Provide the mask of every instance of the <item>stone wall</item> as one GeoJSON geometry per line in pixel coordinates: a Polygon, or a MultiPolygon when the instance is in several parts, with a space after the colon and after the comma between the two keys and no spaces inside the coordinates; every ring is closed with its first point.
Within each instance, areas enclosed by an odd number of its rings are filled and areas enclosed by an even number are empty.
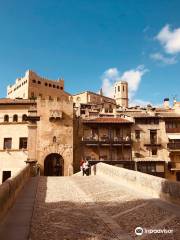
{"type": "MultiPolygon", "coordinates": [[[[104,175],[119,183],[131,188],[132,188],[140,192],[146,193],[151,197],[160,197],[161,199],[169,201],[175,203],[180,204],[180,183],[178,182],[167,180],[163,178],[157,177],[139,172],[113,166],[102,163],[100,163],[96,165],[96,174],[99,175],[104,175]]],[[[92,174],[94,173],[93,169],[91,170],[92,174]]]]}
{"type": "Polygon", "coordinates": [[[17,196],[17,195],[26,182],[30,175],[30,166],[28,165],[22,169],[15,175],[7,180],[1,185],[0,186],[0,221],[1,221],[7,212],[8,210],[13,204],[17,196]]]}

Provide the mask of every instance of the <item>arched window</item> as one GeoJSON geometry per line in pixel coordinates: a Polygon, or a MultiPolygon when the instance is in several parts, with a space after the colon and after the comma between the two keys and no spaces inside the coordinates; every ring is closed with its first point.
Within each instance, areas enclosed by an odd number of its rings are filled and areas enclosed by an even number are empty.
{"type": "Polygon", "coordinates": [[[18,122],[18,115],[16,114],[14,115],[13,116],[13,122],[18,122]]]}
{"type": "Polygon", "coordinates": [[[9,122],[9,115],[5,115],[4,118],[4,122],[9,122]]]}
{"type": "Polygon", "coordinates": [[[53,143],[56,143],[56,136],[54,136],[53,139],[53,143]]]}
{"type": "Polygon", "coordinates": [[[27,121],[27,115],[25,114],[22,115],[22,120],[23,122],[27,121]]]}

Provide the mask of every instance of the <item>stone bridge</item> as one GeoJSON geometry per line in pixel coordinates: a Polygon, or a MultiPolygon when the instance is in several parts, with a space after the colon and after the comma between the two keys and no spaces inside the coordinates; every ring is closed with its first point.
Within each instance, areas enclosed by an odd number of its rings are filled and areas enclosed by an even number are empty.
{"type": "MultiPolygon", "coordinates": [[[[176,182],[172,182],[156,177],[128,170],[115,167],[100,163],[96,167],[90,176],[80,176],[79,174],[68,177],[31,177],[27,178],[27,173],[20,177],[25,181],[24,187],[22,187],[17,196],[12,197],[12,192],[10,187],[8,193],[11,198],[15,200],[13,205],[6,214],[1,218],[0,231],[0,240],[23,240],[27,239],[32,240],[90,240],[141,239],[155,240],[159,239],[176,240],[180,239],[180,184],[176,182]],[[142,235],[135,235],[135,229],[140,226],[144,231],[142,235]],[[164,234],[159,232],[164,230],[164,234]]],[[[0,205],[1,215],[5,208],[9,208],[10,204],[7,206],[8,199],[4,198],[3,191],[0,187],[0,205]],[[6,199],[6,203],[2,202],[6,199]]],[[[11,186],[14,184],[12,179],[11,186]]],[[[17,183],[14,188],[18,186],[17,183]]]]}

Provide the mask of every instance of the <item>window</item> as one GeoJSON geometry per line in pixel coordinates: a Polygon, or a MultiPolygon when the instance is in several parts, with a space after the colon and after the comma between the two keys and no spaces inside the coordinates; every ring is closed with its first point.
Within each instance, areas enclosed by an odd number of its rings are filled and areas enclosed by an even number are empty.
{"type": "Polygon", "coordinates": [[[41,81],[38,81],[38,84],[41,84],[41,81]]]}
{"type": "Polygon", "coordinates": [[[11,149],[12,145],[12,138],[4,138],[4,149],[11,149]]]}
{"type": "Polygon", "coordinates": [[[49,84],[45,83],[45,87],[46,86],[49,84]]]}
{"type": "Polygon", "coordinates": [[[16,114],[14,115],[13,116],[13,122],[18,122],[18,115],[16,114]]]}
{"type": "Polygon", "coordinates": [[[152,148],[152,156],[157,155],[157,148],[152,148]]]}
{"type": "Polygon", "coordinates": [[[139,140],[140,138],[140,130],[135,130],[135,139],[139,140]]]}
{"type": "Polygon", "coordinates": [[[59,86],[57,86],[57,89],[59,89],[59,86]]]}
{"type": "Polygon", "coordinates": [[[3,171],[2,182],[6,181],[7,179],[11,177],[11,171],[3,171]]]}
{"type": "Polygon", "coordinates": [[[4,122],[9,122],[9,117],[10,116],[6,115],[4,117],[4,122]]]}
{"type": "Polygon", "coordinates": [[[125,91],[125,87],[123,85],[123,93],[125,91]]]}
{"type": "Polygon", "coordinates": [[[36,83],[36,80],[32,80],[33,83],[36,83]]]}
{"type": "Polygon", "coordinates": [[[53,88],[57,88],[56,87],[53,83],[53,88]]]}
{"type": "Polygon", "coordinates": [[[157,130],[150,130],[150,143],[153,144],[157,144],[157,130]]]}
{"type": "Polygon", "coordinates": [[[27,115],[25,114],[23,114],[22,118],[22,122],[28,121],[27,120],[27,115]]]}
{"type": "Polygon", "coordinates": [[[118,92],[120,92],[120,86],[118,86],[118,92]]]}
{"type": "Polygon", "coordinates": [[[49,96],[49,100],[53,100],[51,96],[49,96]]]}
{"type": "Polygon", "coordinates": [[[63,87],[60,87],[61,90],[63,90],[63,87]]]}
{"type": "Polygon", "coordinates": [[[27,149],[27,138],[25,137],[23,137],[19,139],[19,149],[27,149]]]}
{"type": "Polygon", "coordinates": [[[54,136],[53,139],[53,143],[56,143],[56,136],[54,136]]]}
{"type": "Polygon", "coordinates": [[[52,87],[52,84],[49,84],[49,87],[52,87]]]}

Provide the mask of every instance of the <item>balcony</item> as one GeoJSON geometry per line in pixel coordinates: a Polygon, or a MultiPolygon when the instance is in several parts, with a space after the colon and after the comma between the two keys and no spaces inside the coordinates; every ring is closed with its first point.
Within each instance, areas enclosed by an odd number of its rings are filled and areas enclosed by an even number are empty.
{"type": "Polygon", "coordinates": [[[166,126],[166,133],[180,133],[180,128],[167,128],[166,126]]]}
{"type": "Polygon", "coordinates": [[[119,138],[117,137],[111,138],[107,136],[94,137],[90,136],[91,137],[83,137],[81,142],[87,145],[95,145],[108,146],[110,145],[115,146],[119,146],[123,145],[127,146],[131,146],[131,142],[132,142],[130,138],[131,137],[127,137],[129,136],[119,138]]]}
{"type": "Polygon", "coordinates": [[[154,139],[150,139],[150,141],[149,142],[144,144],[144,146],[151,147],[160,147],[161,145],[160,140],[154,139]]]}
{"type": "Polygon", "coordinates": [[[175,150],[179,150],[180,152],[180,142],[177,142],[173,143],[168,143],[167,146],[170,151],[175,150]]]}

